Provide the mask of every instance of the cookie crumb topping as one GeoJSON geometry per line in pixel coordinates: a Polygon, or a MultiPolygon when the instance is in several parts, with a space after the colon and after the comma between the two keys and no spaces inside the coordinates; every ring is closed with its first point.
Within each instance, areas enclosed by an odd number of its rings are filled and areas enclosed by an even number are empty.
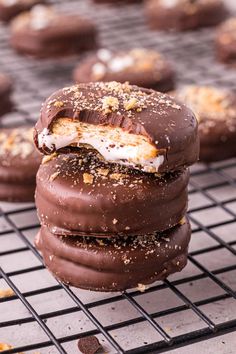
{"type": "Polygon", "coordinates": [[[6,288],[8,289],[0,289],[0,298],[6,298],[11,297],[15,295],[14,291],[10,288],[6,288]]]}
{"type": "Polygon", "coordinates": [[[84,173],[83,176],[83,180],[85,184],[93,184],[93,182],[94,178],[92,174],[86,173],[84,173]]]}

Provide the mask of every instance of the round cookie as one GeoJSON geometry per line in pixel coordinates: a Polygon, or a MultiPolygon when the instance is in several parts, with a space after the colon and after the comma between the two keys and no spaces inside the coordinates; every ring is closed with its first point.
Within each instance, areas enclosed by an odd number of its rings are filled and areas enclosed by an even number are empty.
{"type": "Polygon", "coordinates": [[[13,104],[11,100],[12,86],[12,82],[10,78],[7,75],[0,73],[0,117],[5,114],[11,111],[13,107],[13,104]]]}
{"type": "Polygon", "coordinates": [[[6,22],[10,21],[14,17],[22,12],[30,10],[34,5],[42,3],[43,3],[47,2],[43,0],[0,0],[0,20],[6,22]]]}
{"type": "Polygon", "coordinates": [[[215,42],[217,58],[221,61],[226,63],[229,64],[235,65],[236,63],[236,17],[234,17],[227,20],[222,24],[219,26],[216,37],[215,42]]]}
{"type": "Polygon", "coordinates": [[[169,96],[152,90],[140,88],[136,86],[114,82],[81,84],[59,90],[49,97],[43,105],[40,118],[35,126],[35,143],[41,152],[49,154],[66,146],[91,146],[96,150],[109,162],[114,162],[148,172],[160,173],[182,169],[196,162],[198,158],[198,150],[199,146],[197,121],[192,111],[169,96]]]}
{"type": "Polygon", "coordinates": [[[214,26],[216,25],[225,19],[228,13],[223,0],[150,0],[146,0],[145,7],[147,17],[151,28],[161,30],[173,30],[182,31],[200,28],[201,27],[214,26]]]}
{"type": "Polygon", "coordinates": [[[200,150],[200,160],[208,162],[218,161],[236,156],[236,94],[229,91],[209,86],[188,86],[178,90],[175,94],[176,97],[186,103],[194,111],[199,122],[200,150]]]}
{"type": "Polygon", "coordinates": [[[4,201],[19,202],[27,202],[34,201],[34,195],[36,184],[36,174],[42,158],[38,151],[35,148],[33,142],[33,127],[23,126],[25,127],[0,129],[0,200],[4,201]]]}
{"type": "Polygon", "coordinates": [[[76,54],[86,50],[93,49],[96,45],[96,29],[94,25],[90,20],[82,18],[77,15],[65,15],[55,12],[53,8],[40,5],[36,5],[28,12],[23,13],[17,16],[11,23],[11,36],[10,40],[12,47],[20,53],[39,58],[45,58],[70,55],[76,54]]]}
{"type": "Polygon", "coordinates": [[[36,240],[36,246],[41,252],[45,263],[49,270],[60,280],[66,284],[85,289],[96,291],[120,291],[131,288],[136,287],[143,291],[147,285],[159,280],[165,279],[169,275],[175,272],[180,271],[184,268],[187,262],[188,245],[190,240],[191,231],[189,223],[186,219],[183,224],[169,230],[161,234],[154,234],[146,236],[130,237],[123,239],[116,238],[108,239],[97,239],[93,237],[60,237],[51,233],[45,226],[41,228],[36,240]]]}
{"type": "Polygon", "coordinates": [[[37,175],[37,185],[35,199],[41,224],[47,226],[54,234],[81,235],[94,235],[98,237],[112,237],[118,234],[122,235],[129,234],[133,235],[151,233],[155,231],[163,231],[178,224],[185,214],[187,207],[187,186],[189,179],[189,172],[186,170],[163,176],[145,173],[117,165],[103,162],[91,151],[83,149],[79,151],[56,154],[44,158],[37,175]]]}
{"type": "Polygon", "coordinates": [[[75,70],[73,75],[75,82],[84,83],[95,81],[116,81],[124,83],[125,82],[139,86],[154,89],[158,91],[165,92],[172,90],[174,86],[175,77],[174,72],[170,64],[166,61],[165,57],[158,52],[153,50],[144,49],[138,48],[140,49],[132,49],[127,51],[113,52],[107,49],[101,49],[87,57],[79,64],[75,70]]]}

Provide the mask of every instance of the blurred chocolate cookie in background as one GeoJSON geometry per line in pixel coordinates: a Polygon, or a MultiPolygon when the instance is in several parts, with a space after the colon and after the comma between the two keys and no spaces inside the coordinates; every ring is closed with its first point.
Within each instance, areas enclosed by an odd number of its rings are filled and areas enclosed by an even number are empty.
{"type": "Polygon", "coordinates": [[[25,12],[19,15],[12,21],[11,28],[11,36],[10,41],[12,46],[17,52],[39,58],[60,57],[81,53],[86,50],[92,49],[96,47],[97,40],[96,42],[97,31],[94,23],[89,20],[78,15],[68,15],[57,12],[51,7],[37,5],[28,12],[25,12]]]}
{"type": "Polygon", "coordinates": [[[228,11],[223,0],[146,0],[145,5],[145,9],[149,24],[152,29],[165,30],[173,30],[182,31],[200,28],[200,27],[215,26],[225,19],[228,14],[228,11]]]}
{"type": "Polygon", "coordinates": [[[152,88],[162,92],[166,92],[174,88],[175,78],[175,74],[173,68],[165,57],[157,51],[143,48],[137,48],[133,49],[120,51],[112,51],[108,49],[100,49],[94,54],[88,55],[76,68],[73,75],[75,82],[84,83],[94,81],[109,81],[128,82],[135,85],[148,88],[152,88]]]}
{"type": "Polygon", "coordinates": [[[212,162],[230,158],[236,156],[236,94],[230,91],[209,86],[189,86],[178,89],[175,95],[176,97],[187,104],[194,112],[198,120],[199,124],[200,150],[200,160],[207,162],[212,162]]]}
{"type": "Polygon", "coordinates": [[[28,126],[23,126],[25,127],[0,129],[0,200],[4,201],[19,202],[29,202],[34,201],[34,196],[36,181],[36,174],[42,159],[41,155],[35,148],[33,142],[33,128],[28,126]]]}

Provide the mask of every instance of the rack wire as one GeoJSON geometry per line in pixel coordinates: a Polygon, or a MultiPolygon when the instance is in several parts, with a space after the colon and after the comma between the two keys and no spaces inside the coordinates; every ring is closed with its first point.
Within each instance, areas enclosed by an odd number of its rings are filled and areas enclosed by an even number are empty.
{"type": "MultiPolygon", "coordinates": [[[[3,353],[36,353],[77,353],[77,339],[95,334],[104,347],[106,352],[127,354],[172,352],[177,353],[174,349],[180,348],[232,332],[236,330],[236,285],[235,281],[236,267],[236,159],[225,161],[209,165],[199,164],[193,167],[189,189],[190,203],[189,216],[192,226],[192,239],[187,267],[180,273],[170,276],[167,280],[153,284],[143,293],[135,289],[123,293],[107,294],[89,292],[69,287],[55,280],[44,267],[41,256],[34,247],[33,241],[39,227],[34,204],[20,204],[0,203],[0,288],[12,288],[15,296],[0,299],[0,341],[10,344],[15,347],[3,353]]],[[[95,5],[87,1],[72,0],[65,2],[61,1],[54,1],[59,10],[68,13],[77,11],[91,18],[96,22],[100,32],[100,42],[102,46],[112,48],[125,48],[141,46],[158,49],[167,56],[176,68],[180,85],[192,83],[217,85],[235,89],[236,72],[216,62],[213,49],[214,29],[203,29],[196,32],[163,34],[149,31],[144,18],[141,5],[129,5],[118,8],[106,5],[95,5]]],[[[0,26],[0,69],[13,77],[15,82],[14,100],[16,104],[15,111],[2,119],[1,126],[8,126],[36,122],[41,103],[54,90],[71,83],[71,71],[79,59],[37,61],[17,55],[8,45],[9,33],[8,28],[0,26]]]]}

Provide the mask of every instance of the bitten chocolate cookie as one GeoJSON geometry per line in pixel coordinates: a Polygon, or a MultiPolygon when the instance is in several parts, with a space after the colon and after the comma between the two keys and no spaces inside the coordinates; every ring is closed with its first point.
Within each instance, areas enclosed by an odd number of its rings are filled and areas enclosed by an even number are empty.
{"type": "Polygon", "coordinates": [[[224,1],[220,0],[146,0],[145,6],[146,12],[150,27],[153,29],[164,30],[172,30],[170,29],[181,31],[216,25],[225,19],[228,14],[224,1]]]}
{"type": "Polygon", "coordinates": [[[236,17],[227,20],[221,25],[219,27],[217,33],[215,42],[217,58],[221,61],[226,63],[229,64],[235,65],[236,63],[236,17]]]}
{"type": "Polygon", "coordinates": [[[165,230],[178,224],[185,214],[187,207],[187,186],[189,178],[188,170],[166,175],[161,177],[120,166],[103,162],[94,155],[94,151],[84,150],[45,157],[37,175],[37,186],[35,199],[41,224],[47,226],[54,234],[81,235],[95,235],[99,237],[111,237],[118,234],[142,234],[165,230]]]}
{"type": "Polygon", "coordinates": [[[36,183],[36,174],[42,158],[38,151],[35,148],[33,142],[33,127],[26,127],[1,129],[0,132],[0,200],[22,202],[34,201],[34,195],[36,183]]]}
{"type": "Polygon", "coordinates": [[[155,281],[164,279],[169,275],[183,269],[187,262],[187,255],[191,232],[189,224],[186,219],[183,225],[179,225],[161,234],[155,234],[144,236],[122,238],[102,239],[83,237],[60,237],[51,233],[46,227],[42,227],[37,237],[36,246],[42,253],[45,263],[49,270],[59,279],[67,284],[86,289],[97,291],[114,291],[123,290],[134,287],[144,290],[146,285],[153,283],[155,281]]]}
{"type": "Polygon", "coordinates": [[[202,161],[211,162],[225,159],[236,156],[236,94],[229,91],[208,86],[188,86],[180,89],[176,92],[176,97],[186,103],[194,111],[199,122],[200,150],[200,158],[202,161]]]}
{"type": "Polygon", "coordinates": [[[107,49],[99,49],[96,54],[92,54],[84,59],[77,67],[74,72],[74,80],[79,83],[85,83],[95,81],[117,81],[123,83],[128,81],[131,84],[143,87],[155,89],[158,91],[165,92],[172,90],[174,86],[175,77],[173,69],[164,56],[157,51],[145,49],[133,49],[128,51],[114,52],[107,49]]]}
{"type": "Polygon", "coordinates": [[[11,44],[18,52],[40,58],[54,57],[61,56],[72,55],[96,47],[96,29],[94,25],[90,20],[82,18],[77,15],[64,15],[60,13],[56,13],[51,7],[46,7],[41,5],[37,5],[32,8],[30,12],[26,12],[19,15],[12,21],[11,30],[11,44]]]}
{"type": "Polygon", "coordinates": [[[13,107],[13,104],[11,100],[12,86],[12,82],[10,78],[7,75],[0,73],[0,117],[5,114],[11,111],[13,107]]]}
{"type": "Polygon", "coordinates": [[[197,121],[193,113],[185,106],[166,95],[155,91],[115,82],[104,83],[100,82],[76,85],[59,90],[47,99],[43,106],[40,118],[36,125],[35,134],[35,142],[40,151],[49,154],[66,146],[91,146],[101,154],[107,161],[122,164],[148,172],[167,172],[184,168],[194,163],[198,158],[198,130],[197,121]]]}
{"type": "Polygon", "coordinates": [[[30,10],[34,5],[39,4],[47,2],[43,0],[0,0],[0,20],[6,22],[10,21],[14,17],[22,12],[30,10]]]}

